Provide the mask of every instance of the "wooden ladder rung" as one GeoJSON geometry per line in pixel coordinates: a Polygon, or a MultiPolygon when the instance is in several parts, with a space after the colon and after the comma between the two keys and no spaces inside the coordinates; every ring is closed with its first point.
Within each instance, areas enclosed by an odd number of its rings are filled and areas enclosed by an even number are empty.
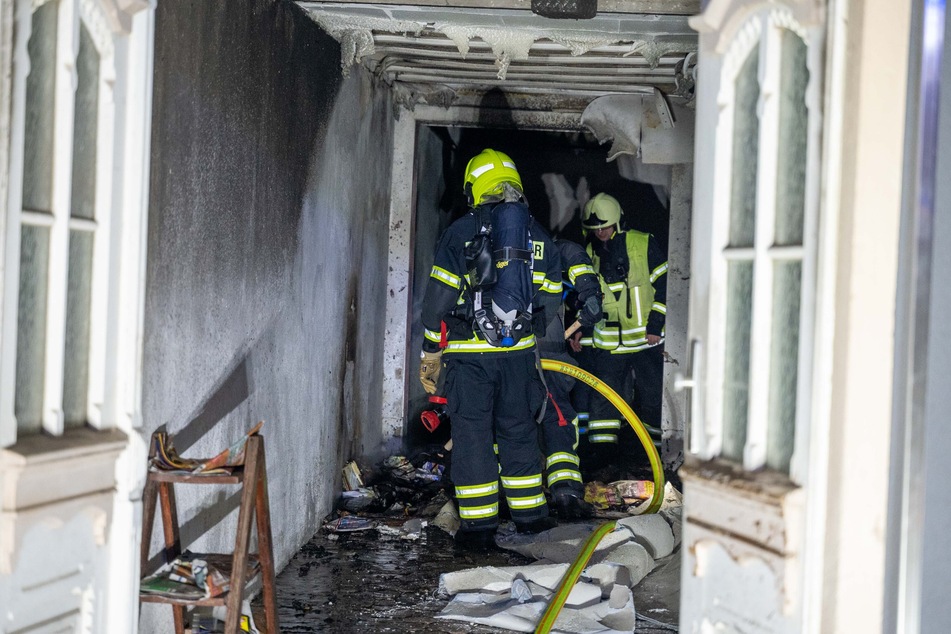
{"type": "Polygon", "coordinates": [[[210,606],[226,606],[227,613],[225,631],[231,634],[239,632],[241,609],[247,587],[256,576],[261,575],[265,620],[265,631],[269,634],[279,633],[276,600],[274,589],[274,567],[265,456],[263,437],[256,433],[248,438],[243,466],[236,467],[231,474],[200,475],[156,472],[150,471],[147,477],[143,499],[143,529],[140,553],[142,571],[146,570],[156,509],[161,506],[162,522],[166,557],[170,560],[182,553],[174,488],[174,484],[240,484],[242,488],[234,550],[231,554],[232,562],[230,591],[213,598],[191,600],[175,599],[140,593],[140,603],[160,603],[172,606],[176,634],[185,634],[185,607],[210,606]],[[258,537],[258,554],[249,553],[253,519],[258,537]],[[258,563],[259,569],[251,579],[245,579],[249,563],[258,563]]]}

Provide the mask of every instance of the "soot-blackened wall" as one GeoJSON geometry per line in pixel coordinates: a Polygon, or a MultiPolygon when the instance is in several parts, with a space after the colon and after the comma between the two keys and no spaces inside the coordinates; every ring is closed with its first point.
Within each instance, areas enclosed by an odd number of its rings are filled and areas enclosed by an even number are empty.
{"type": "MultiPolygon", "coordinates": [[[[338,45],[292,3],[272,0],[236,0],[226,3],[162,0],[157,8],[144,365],[143,406],[146,433],[166,425],[184,456],[208,455],[225,447],[258,420],[264,420],[275,556],[282,567],[331,509],[343,461],[353,456],[375,457],[382,446],[379,420],[393,111],[387,94],[359,69],[342,78],[338,45]]],[[[178,492],[183,544],[199,550],[231,550],[236,519],[237,491],[182,486],[178,492]]],[[[169,611],[143,611],[142,631],[159,631],[169,611]]]]}

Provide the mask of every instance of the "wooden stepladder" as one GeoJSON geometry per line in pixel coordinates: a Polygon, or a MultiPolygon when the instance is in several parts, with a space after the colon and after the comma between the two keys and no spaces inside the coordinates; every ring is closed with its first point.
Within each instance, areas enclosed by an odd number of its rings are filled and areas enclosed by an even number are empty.
{"type": "Polygon", "coordinates": [[[277,634],[279,630],[274,585],[274,568],[264,445],[263,436],[255,434],[248,438],[243,464],[234,467],[230,474],[203,475],[149,471],[144,491],[143,510],[143,531],[141,545],[141,570],[145,573],[157,503],[160,503],[166,557],[170,561],[182,553],[174,488],[174,484],[203,485],[242,485],[236,540],[233,553],[229,591],[220,596],[197,600],[182,600],[140,593],[140,602],[164,603],[172,605],[176,634],[185,634],[186,606],[226,606],[227,612],[225,630],[228,634],[238,634],[243,601],[247,586],[246,577],[249,564],[258,563],[261,577],[266,626],[261,630],[269,634],[277,634]],[[258,553],[249,553],[253,519],[256,526],[258,542],[258,553]]]}

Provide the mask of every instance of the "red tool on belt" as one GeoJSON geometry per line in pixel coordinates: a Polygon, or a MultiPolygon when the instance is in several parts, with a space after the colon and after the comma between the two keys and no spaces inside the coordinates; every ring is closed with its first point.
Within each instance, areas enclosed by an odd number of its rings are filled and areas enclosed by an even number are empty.
{"type": "Polygon", "coordinates": [[[420,416],[423,426],[430,432],[434,432],[442,422],[448,421],[448,414],[446,411],[447,398],[440,396],[432,395],[427,399],[435,406],[430,409],[423,411],[420,416]]]}

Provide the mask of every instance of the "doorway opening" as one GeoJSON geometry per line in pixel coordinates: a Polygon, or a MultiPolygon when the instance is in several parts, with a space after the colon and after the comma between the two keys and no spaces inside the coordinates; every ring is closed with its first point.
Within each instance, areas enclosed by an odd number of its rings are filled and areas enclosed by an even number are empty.
{"type": "Polygon", "coordinates": [[[593,195],[604,192],[617,198],[625,213],[622,222],[626,227],[652,234],[666,253],[670,224],[669,201],[670,166],[646,166],[628,155],[608,163],[608,149],[587,131],[530,130],[498,127],[467,127],[420,124],[416,132],[411,280],[406,376],[406,415],[403,433],[404,449],[411,454],[428,446],[445,444],[449,440],[451,422],[429,432],[420,421],[420,414],[432,407],[418,380],[418,351],[422,345],[421,306],[432,267],[434,250],[440,235],[455,220],[468,212],[463,190],[463,173],[468,160],[485,148],[497,149],[509,155],[517,166],[533,216],[554,238],[568,240],[584,245],[586,238],[581,226],[581,209],[593,195]]]}

